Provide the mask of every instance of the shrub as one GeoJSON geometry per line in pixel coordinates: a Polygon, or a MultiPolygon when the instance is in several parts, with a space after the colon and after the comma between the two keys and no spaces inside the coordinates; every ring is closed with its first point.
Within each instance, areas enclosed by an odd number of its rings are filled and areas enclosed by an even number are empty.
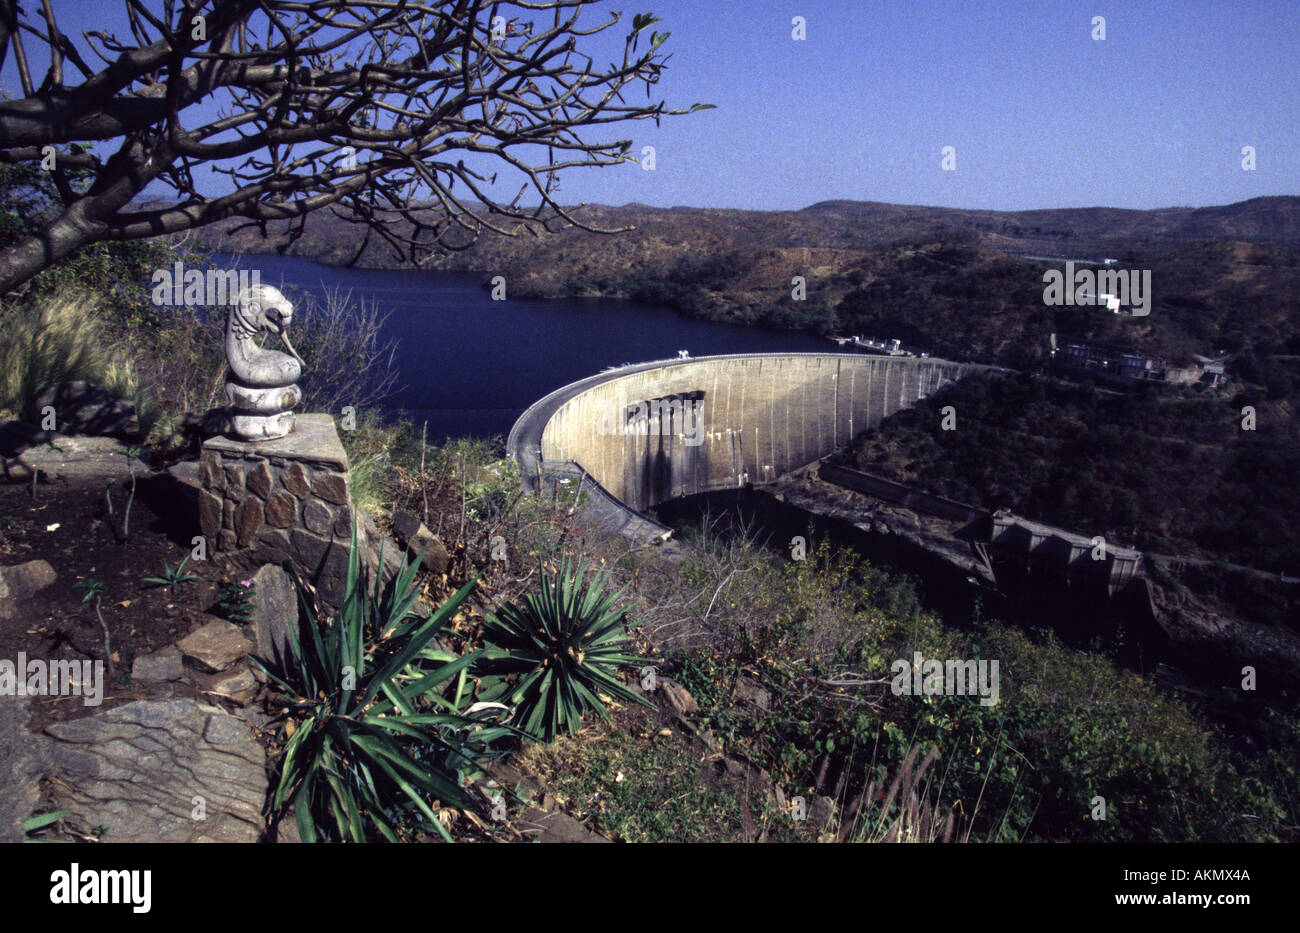
{"type": "Polygon", "coordinates": [[[351,293],[335,288],[326,290],[321,298],[289,288],[295,307],[292,339],[305,364],[301,383],[303,410],[337,413],[346,405],[358,410],[383,404],[397,385],[398,373],[396,358],[398,343],[396,338],[386,336],[388,314],[380,312],[372,302],[352,302],[351,293]]]}
{"type": "Polygon", "coordinates": [[[474,717],[483,706],[471,705],[466,672],[480,657],[474,652],[459,658],[431,644],[478,581],[472,579],[425,621],[412,612],[417,596],[413,585],[419,558],[407,563],[387,587],[372,593],[360,570],[354,536],[342,607],[322,630],[298,580],[300,634],[291,636],[285,671],[278,671],[265,661],[258,661],[281,693],[277,700],[291,712],[269,806],[276,821],[292,807],[302,840],[364,841],[376,837],[398,842],[411,825],[451,838],[434,807],[439,803],[465,810],[475,805],[465,785],[476,776],[478,761],[502,751],[501,740],[517,733],[474,717]]]}
{"type": "Polygon", "coordinates": [[[108,346],[98,319],[95,299],[84,293],[64,289],[59,293],[6,309],[2,322],[7,337],[0,347],[0,406],[11,410],[22,420],[38,423],[41,417],[35,403],[42,390],[76,380],[86,380],[120,395],[131,397],[135,391],[134,373],[129,361],[108,346]]]}
{"type": "Polygon", "coordinates": [[[1051,637],[1039,642],[1008,626],[984,622],[958,632],[917,607],[914,592],[878,570],[817,545],[802,561],[769,561],[759,553],[741,552],[719,565],[705,547],[691,544],[681,571],[684,583],[702,592],[714,630],[707,650],[686,651],[673,657],[679,679],[699,702],[701,719],[723,743],[766,767],[784,787],[832,796],[842,803],[847,838],[953,838],[983,841],[1265,841],[1283,837],[1294,809],[1295,770],[1281,763],[1295,750],[1295,731],[1275,728],[1266,751],[1253,765],[1235,762],[1188,705],[1097,653],[1080,654],[1051,637]],[[970,696],[895,696],[889,688],[891,663],[919,651],[926,657],[999,660],[1001,701],[988,707],[970,696]],[[760,682],[768,697],[761,707],[739,695],[740,676],[760,682]],[[926,774],[907,770],[909,757],[934,752],[926,774]],[[1092,821],[1093,798],[1106,798],[1107,821],[1092,821]],[[900,792],[886,805],[872,801],[894,785],[900,792]]]}
{"type": "Polygon", "coordinates": [[[543,572],[541,592],[525,596],[521,602],[509,602],[484,621],[484,639],[501,650],[488,655],[480,669],[496,673],[522,674],[522,679],[510,695],[509,703],[517,704],[515,721],[525,733],[549,741],[562,732],[577,732],[584,712],[592,710],[609,719],[599,692],[630,702],[651,705],[615,678],[619,665],[637,663],[639,658],[623,651],[630,645],[623,625],[624,611],[616,605],[621,594],[607,595],[604,590],[609,578],[602,570],[588,583],[584,581],[585,567],[581,562],[572,570],[567,559],[553,579],[543,572]]]}

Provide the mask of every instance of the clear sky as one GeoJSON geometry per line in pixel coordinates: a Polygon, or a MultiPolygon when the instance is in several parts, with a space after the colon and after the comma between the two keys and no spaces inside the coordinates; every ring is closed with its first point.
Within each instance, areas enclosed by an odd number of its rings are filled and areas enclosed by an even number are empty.
{"type": "MultiPolygon", "coordinates": [[[[1095,206],[1142,208],[1223,204],[1263,195],[1300,194],[1300,0],[645,0],[632,4],[620,0],[595,6],[593,21],[606,9],[656,12],[672,57],[656,94],[673,106],[710,102],[718,109],[634,125],[610,134],[655,147],[655,171],[630,165],[565,175],[560,200],[619,204],[636,201],[658,206],[797,208],[829,198],[995,209],[1095,206]],[[1255,147],[1256,170],[1242,170],[1242,146],[1255,147]],[[955,147],[955,172],[940,166],[945,145],[955,147]],[[804,17],[806,39],[793,39],[794,17],[804,17]],[[1093,39],[1096,16],[1105,17],[1105,40],[1093,39]]],[[[96,28],[122,0],[54,0],[65,27],[96,28]]],[[[11,63],[2,74],[7,92],[18,92],[11,63]]]]}

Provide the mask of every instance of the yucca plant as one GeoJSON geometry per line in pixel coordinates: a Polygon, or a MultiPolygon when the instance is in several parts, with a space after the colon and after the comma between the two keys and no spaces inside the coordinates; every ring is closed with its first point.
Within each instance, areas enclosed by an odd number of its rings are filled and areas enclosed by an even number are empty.
{"type": "Polygon", "coordinates": [[[517,731],[485,720],[480,710],[500,704],[474,704],[467,674],[478,653],[458,657],[431,644],[478,581],[476,576],[425,621],[411,611],[418,597],[413,585],[420,558],[407,562],[387,587],[370,589],[360,570],[354,531],[342,606],[330,621],[321,627],[297,576],[300,634],[292,634],[283,671],[268,661],[257,659],[281,694],[275,699],[291,711],[269,808],[276,821],[292,808],[302,841],[384,839],[397,842],[411,823],[452,839],[432,806],[438,802],[462,810],[476,806],[467,784],[478,775],[477,762],[503,751],[501,740],[517,731]]]}
{"type": "Polygon", "coordinates": [[[615,676],[620,665],[637,664],[641,659],[625,650],[631,645],[623,624],[625,612],[618,605],[622,593],[606,595],[607,574],[600,570],[588,584],[584,563],[572,569],[567,560],[553,578],[542,572],[541,592],[527,595],[519,602],[508,602],[484,621],[484,639],[498,650],[489,653],[477,670],[493,674],[522,675],[516,686],[503,694],[516,709],[513,721],[520,730],[549,742],[559,733],[579,730],[584,712],[592,710],[609,719],[600,692],[617,699],[650,705],[643,697],[623,685],[615,676]]]}

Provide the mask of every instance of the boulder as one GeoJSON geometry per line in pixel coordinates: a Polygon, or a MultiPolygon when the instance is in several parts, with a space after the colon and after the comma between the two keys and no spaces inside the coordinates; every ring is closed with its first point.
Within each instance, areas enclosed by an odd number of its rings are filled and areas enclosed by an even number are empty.
{"type": "Polygon", "coordinates": [[[362,565],[373,580],[385,585],[400,572],[404,562],[402,549],[390,538],[382,534],[368,514],[352,505],[351,510],[358,527],[358,545],[361,550],[362,565]],[[381,553],[383,561],[381,567],[380,562],[381,553]]]}
{"type": "Polygon", "coordinates": [[[678,683],[668,678],[660,678],[657,693],[662,705],[670,712],[679,717],[698,712],[699,708],[697,703],[687,689],[678,683]]]}
{"type": "Polygon", "coordinates": [[[57,576],[51,565],[47,561],[38,559],[21,564],[0,568],[0,619],[9,619],[15,617],[21,604],[55,582],[57,576]]]}
{"type": "Polygon", "coordinates": [[[252,576],[253,592],[252,601],[253,613],[251,628],[255,639],[257,656],[272,664],[277,664],[289,655],[290,635],[295,631],[298,620],[298,602],[292,579],[283,569],[272,564],[265,564],[252,576]]]}
{"type": "Polygon", "coordinates": [[[450,556],[439,536],[434,535],[419,518],[407,512],[399,511],[393,515],[393,529],[399,541],[415,555],[423,553],[422,563],[425,568],[436,574],[445,573],[450,561],[450,556]]]}

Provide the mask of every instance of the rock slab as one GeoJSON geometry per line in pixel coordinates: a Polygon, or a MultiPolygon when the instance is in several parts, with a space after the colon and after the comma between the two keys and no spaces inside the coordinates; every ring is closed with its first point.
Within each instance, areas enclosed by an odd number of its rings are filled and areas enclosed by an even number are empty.
{"type": "Polygon", "coordinates": [[[142,682],[168,682],[180,680],[184,673],[182,654],[175,645],[170,645],[150,654],[137,657],[133,660],[131,679],[142,682]]]}
{"type": "Polygon", "coordinates": [[[51,724],[45,730],[54,740],[49,752],[57,781],[55,808],[70,811],[67,821],[85,833],[102,826],[104,842],[254,842],[260,837],[263,826],[261,811],[268,787],[264,753],[244,723],[215,707],[184,698],[158,701],[138,701],[81,719],[51,724]]]}
{"type": "Polygon", "coordinates": [[[34,471],[39,469],[42,480],[61,478],[78,480],[88,478],[115,478],[122,482],[129,482],[132,471],[138,479],[149,476],[150,467],[140,459],[129,457],[131,447],[120,439],[104,437],[69,436],[40,430],[11,421],[0,429],[0,455],[3,459],[3,471],[7,482],[30,482],[34,471]]]}
{"type": "Polygon", "coordinates": [[[177,643],[177,647],[182,653],[198,662],[210,671],[217,672],[224,671],[240,658],[252,651],[254,646],[233,623],[222,620],[215,620],[204,625],[177,643]]]}
{"type": "Polygon", "coordinates": [[[271,664],[277,664],[291,655],[291,635],[295,632],[298,621],[298,601],[291,577],[283,570],[271,563],[262,566],[252,578],[253,589],[252,602],[252,629],[256,639],[256,655],[271,664]]]}
{"type": "Polygon", "coordinates": [[[23,824],[32,815],[40,796],[39,781],[49,768],[49,741],[46,737],[28,732],[27,723],[29,718],[28,705],[32,698],[0,695],[0,782],[3,782],[4,793],[0,795],[0,843],[21,843],[24,837],[23,824]]]}

